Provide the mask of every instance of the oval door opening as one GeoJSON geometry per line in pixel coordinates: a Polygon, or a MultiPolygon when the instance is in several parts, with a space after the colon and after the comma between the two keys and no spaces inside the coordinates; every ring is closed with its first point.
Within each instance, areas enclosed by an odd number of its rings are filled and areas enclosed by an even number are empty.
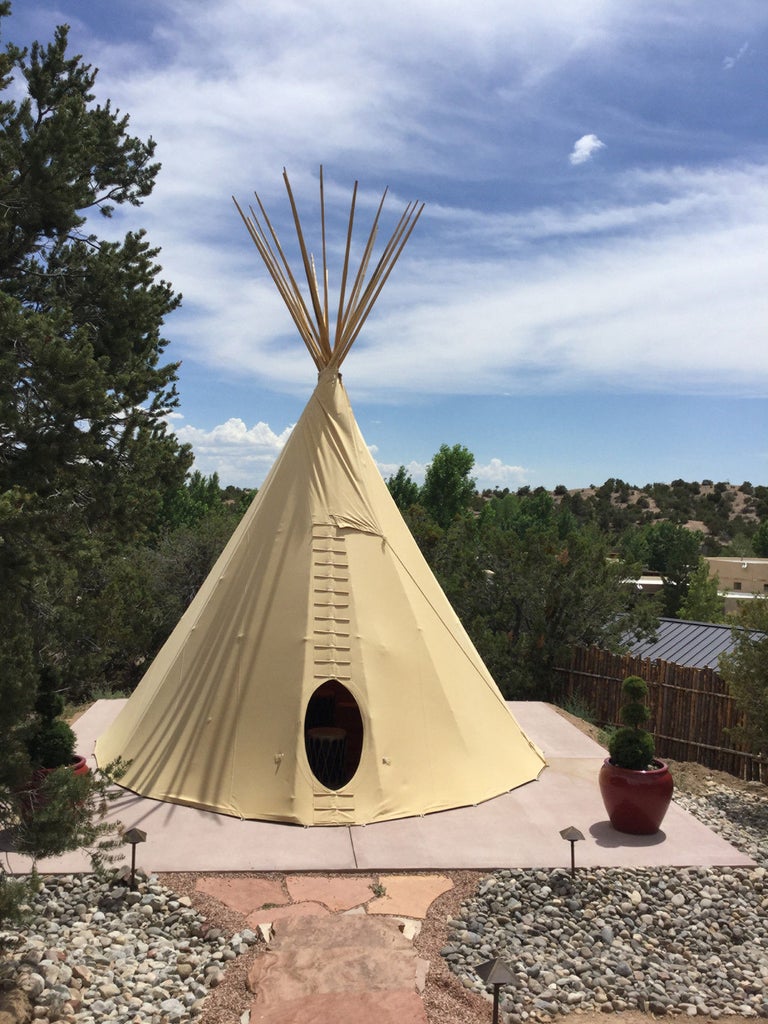
{"type": "Polygon", "coordinates": [[[304,728],[306,753],[310,768],[317,779],[326,788],[338,790],[351,780],[358,768],[362,754],[363,724],[358,705],[350,691],[336,680],[329,680],[320,685],[309,700],[306,711],[304,728]]]}

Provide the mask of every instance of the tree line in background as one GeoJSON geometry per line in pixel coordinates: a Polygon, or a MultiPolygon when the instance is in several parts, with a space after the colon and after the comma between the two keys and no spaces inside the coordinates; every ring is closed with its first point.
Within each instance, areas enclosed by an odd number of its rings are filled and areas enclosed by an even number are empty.
{"type": "Polygon", "coordinates": [[[710,480],[687,482],[679,478],[669,483],[653,483],[636,488],[617,478],[610,478],[601,485],[569,491],[561,484],[553,492],[557,500],[567,505],[577,516],[592,519],[604,530],[618,536],[629,527],[646,525],[662,520],[678,525],[686,525],[701,533],[702,553],[706,555],[723,555],[768,557],[768,487],[746,481],[738,486],[710,480]]]}
{"type": "MultiPolygon", "coordinates": [[[[736,489],[727,484],[654,484],[632,494],[621,481],[609,480],[600,488],[571,492],[560,486],[551,494],[543,488],[477,492],[470,475],[475,459],[465,447],[443,445],[429,466],[421,488],[402,466],[386,483],[437,576],[506,697],[557,700],[553,670],[575,645],[596,645],[612,651],[624,650],[632,638],[651,634],[660,616],[716,623],[725,620],[717,577],[711,577],[704,553],[768,556],[768,488],[747,483],[736,489]],[[692,507],[680,494],[698,495],[724,495],[727,506],[739,505],[740,515],[724,521],[716,547],[704,531],[690,528],[692,507]],[[652,597],[644,595],[631,584],[646,569],[661,575],[662,591],[652,597]],[[641,505],[631,520],[614,512],[641,505]],[[654,495],[654,509],[642,505],[642,493],[654,495]]],[[[719,668],[746,720],[740,736],[754,752],[768,752],[768,599],[745,600],[732,622],[734,646],[719,668]]]]}
{"type": "Polygon", "coordinates": [[[616,651],[633,638],[650,634],[661,615],[715,623],[723,620],[723,602],[703,556],[704,534],[671,520],[646,515],[629,524],[606,521],[606,499],[615,493],[616,480],[591,490],[590,499],[558,487],[552,494],[543,488],[477,492],[470,475],[475,460],[462,445],[442,446],[427,470],[423,486],[419,487],[402,466],[388,481],[388,487],[426,557],[507,696],[538,695],[551,698],[552,668],[572,646],[597,644],[616,651]],[[663,582],[660,594],[650,597],[630,584],[646,570],[660,574],[663,582]]]}
{"type": "MultiPolygon", "coordinates": [[[[167,415],[176,405],[177,364],[165,358],[164,322],[182,299],[162,277],[158,255],[141,230],[103,238],[93,228],[100,218],[107,231],[115,207],[138,206],[152,192],[158,172],[154,142],[130,135],[128,117],[94,99],[95,72],[81,57],[67,54],[67,29],[58,28],[52,42],[23,51],[9,43],[0,55],[0,409],[0,727],[5,741],[0,786],[12,787],[30,766],[31,739],[39,727],[40,682],[55,675],[57,691],[74,703],[133,688],[201,584],[255,492],[221,487],[218,479],[191,472],[192,452],[168,430],[167,415]]],[[[727,485],[654,484],[648,495],[633,495],[621,481],[609,481],[587,497],[564,491],[475,492],[472,453],[459,445],[440,447],[419,487],[402,467],[387,483],[426,557],[506,696],[550,699],[553,666],[573,643],[600,643],[612,649],[651,630],[659,612],[707,617],[713,589],[701,570],[702,537],[681,525],[693,515],[726,531],[727,485]],[[642,599],[625,581],[644,565],[663,573],[667,583],[660,606],[642,599]]],[[[768,488],[754,487],[738,524],[738,543],[768,554],[768,488]]],[[[11,9],[0,1],[0,21],[11,9]]]]}

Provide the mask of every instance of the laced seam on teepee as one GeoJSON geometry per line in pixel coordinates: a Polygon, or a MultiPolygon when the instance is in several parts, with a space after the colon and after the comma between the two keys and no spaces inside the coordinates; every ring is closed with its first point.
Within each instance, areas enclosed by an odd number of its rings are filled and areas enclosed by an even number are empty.
{"type": "Polygon", "coordinates": [[[350,209],[334,336],[330,337],[328,274],[323,170],[320,166],[320,196],[322,292],[318,283],[314,257],[307,249],[297,207],[286,170],[283,174],[309,291],[310,303],[306,302],[263,204],[256,192],[255,197],[261,216],[251,206],[247,217],[233,196],[234,203],[319,371],[330,367],[338,370],[358,335],[404,247],[424,207],[424,203],[412,202],[408,204],[369,277],[367,275],[374,249],[381,215],[388,189],[382,196],[356,273],[347,297],[358,183],[354,184],[350,209]]]}

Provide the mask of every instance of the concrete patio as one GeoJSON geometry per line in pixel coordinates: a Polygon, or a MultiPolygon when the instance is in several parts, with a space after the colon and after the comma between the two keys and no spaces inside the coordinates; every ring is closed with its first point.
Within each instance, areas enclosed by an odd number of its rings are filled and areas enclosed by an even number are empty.
{"type": "MultiPolygon", "coordinates": [[[[569,864],[570,846],[558,834],[567,826],[576,826],[586,837],[577,847],[577,862],[583,866],[678,866],[751,865],[750,860],[673,802],[660,832],[653,836],[630,836],[612,830],[603,807],[596,779],[605,751],[545,703],[513,702],[510,708],[527,734],[543,750],[549,764],[536,781],[476,806],[363,826],[299,826],[238,819],[184,806],[147,799],[123,789],[109,811],[126,828],[137,827],[147,832],[147,841],[139,849],[140,864],[150,871],[236,872],[241,871],[346,871],[484,869],[507,867],[554,867],[569,864]]],[[[79,751],[92,756],[95,740],[119,711],[123,701],[102,701],[96,703],[75,723],[79,751]]],[[[87,859],[78,853],[39,863],[40,871],[87,871],[87,859]]],[[[11,854],[13,870],[24,870],[23,859],[11,854]]]]}

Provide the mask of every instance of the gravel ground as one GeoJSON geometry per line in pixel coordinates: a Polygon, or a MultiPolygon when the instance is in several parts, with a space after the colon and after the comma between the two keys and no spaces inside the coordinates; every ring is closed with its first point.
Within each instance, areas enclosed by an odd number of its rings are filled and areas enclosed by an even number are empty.
{"type": "Polygon", "coordinates": [[[764,786],[749,784],[695,765],[673,763],[672,770],[680,787],[675,800],[758,862],[756,869],[690,869],[686,871],[580,871],[574,886],[567,871],[506,871],[467,880],[470,884],[441,898],[431,909],[420,953],[432,962],[425,999],[430,1024],[487,1024],[490,1006],[472,966],[501,955],[517,977],[501,1007],[505,1021],[543,1021],[567,1014],[578,1014],[580,1024],[588,1024],[609,1012],[625,1024],[648,1020],[647,1014],[695,1016],[725,1022],[767,1016],[768,952],[768,803],[764,786]]]}
{"type": "MultiPolygon", "coordinates": [[[[6,952],[0,964],[0,1000],[10,990],[23,994],[21,1001],[39,1023],[100,1024],[104,1021],[134,1021],[138,1024],[172,1024],[199,1018],[208,995],[222,983],[230,966],[245,956],[259,940],[256,932],[244,928],[235,931],[204,920],[188,896],[171,891],[154,877],[140,879],[134,891],[119,878],[102,880],[92,875],[65,875],[40,878],[29,906],[24,927],[15,933],[0,933],[0,943],[6,952]]],[[[27,1020],[22,1008],[15,1019],[27,1020]]]]}

